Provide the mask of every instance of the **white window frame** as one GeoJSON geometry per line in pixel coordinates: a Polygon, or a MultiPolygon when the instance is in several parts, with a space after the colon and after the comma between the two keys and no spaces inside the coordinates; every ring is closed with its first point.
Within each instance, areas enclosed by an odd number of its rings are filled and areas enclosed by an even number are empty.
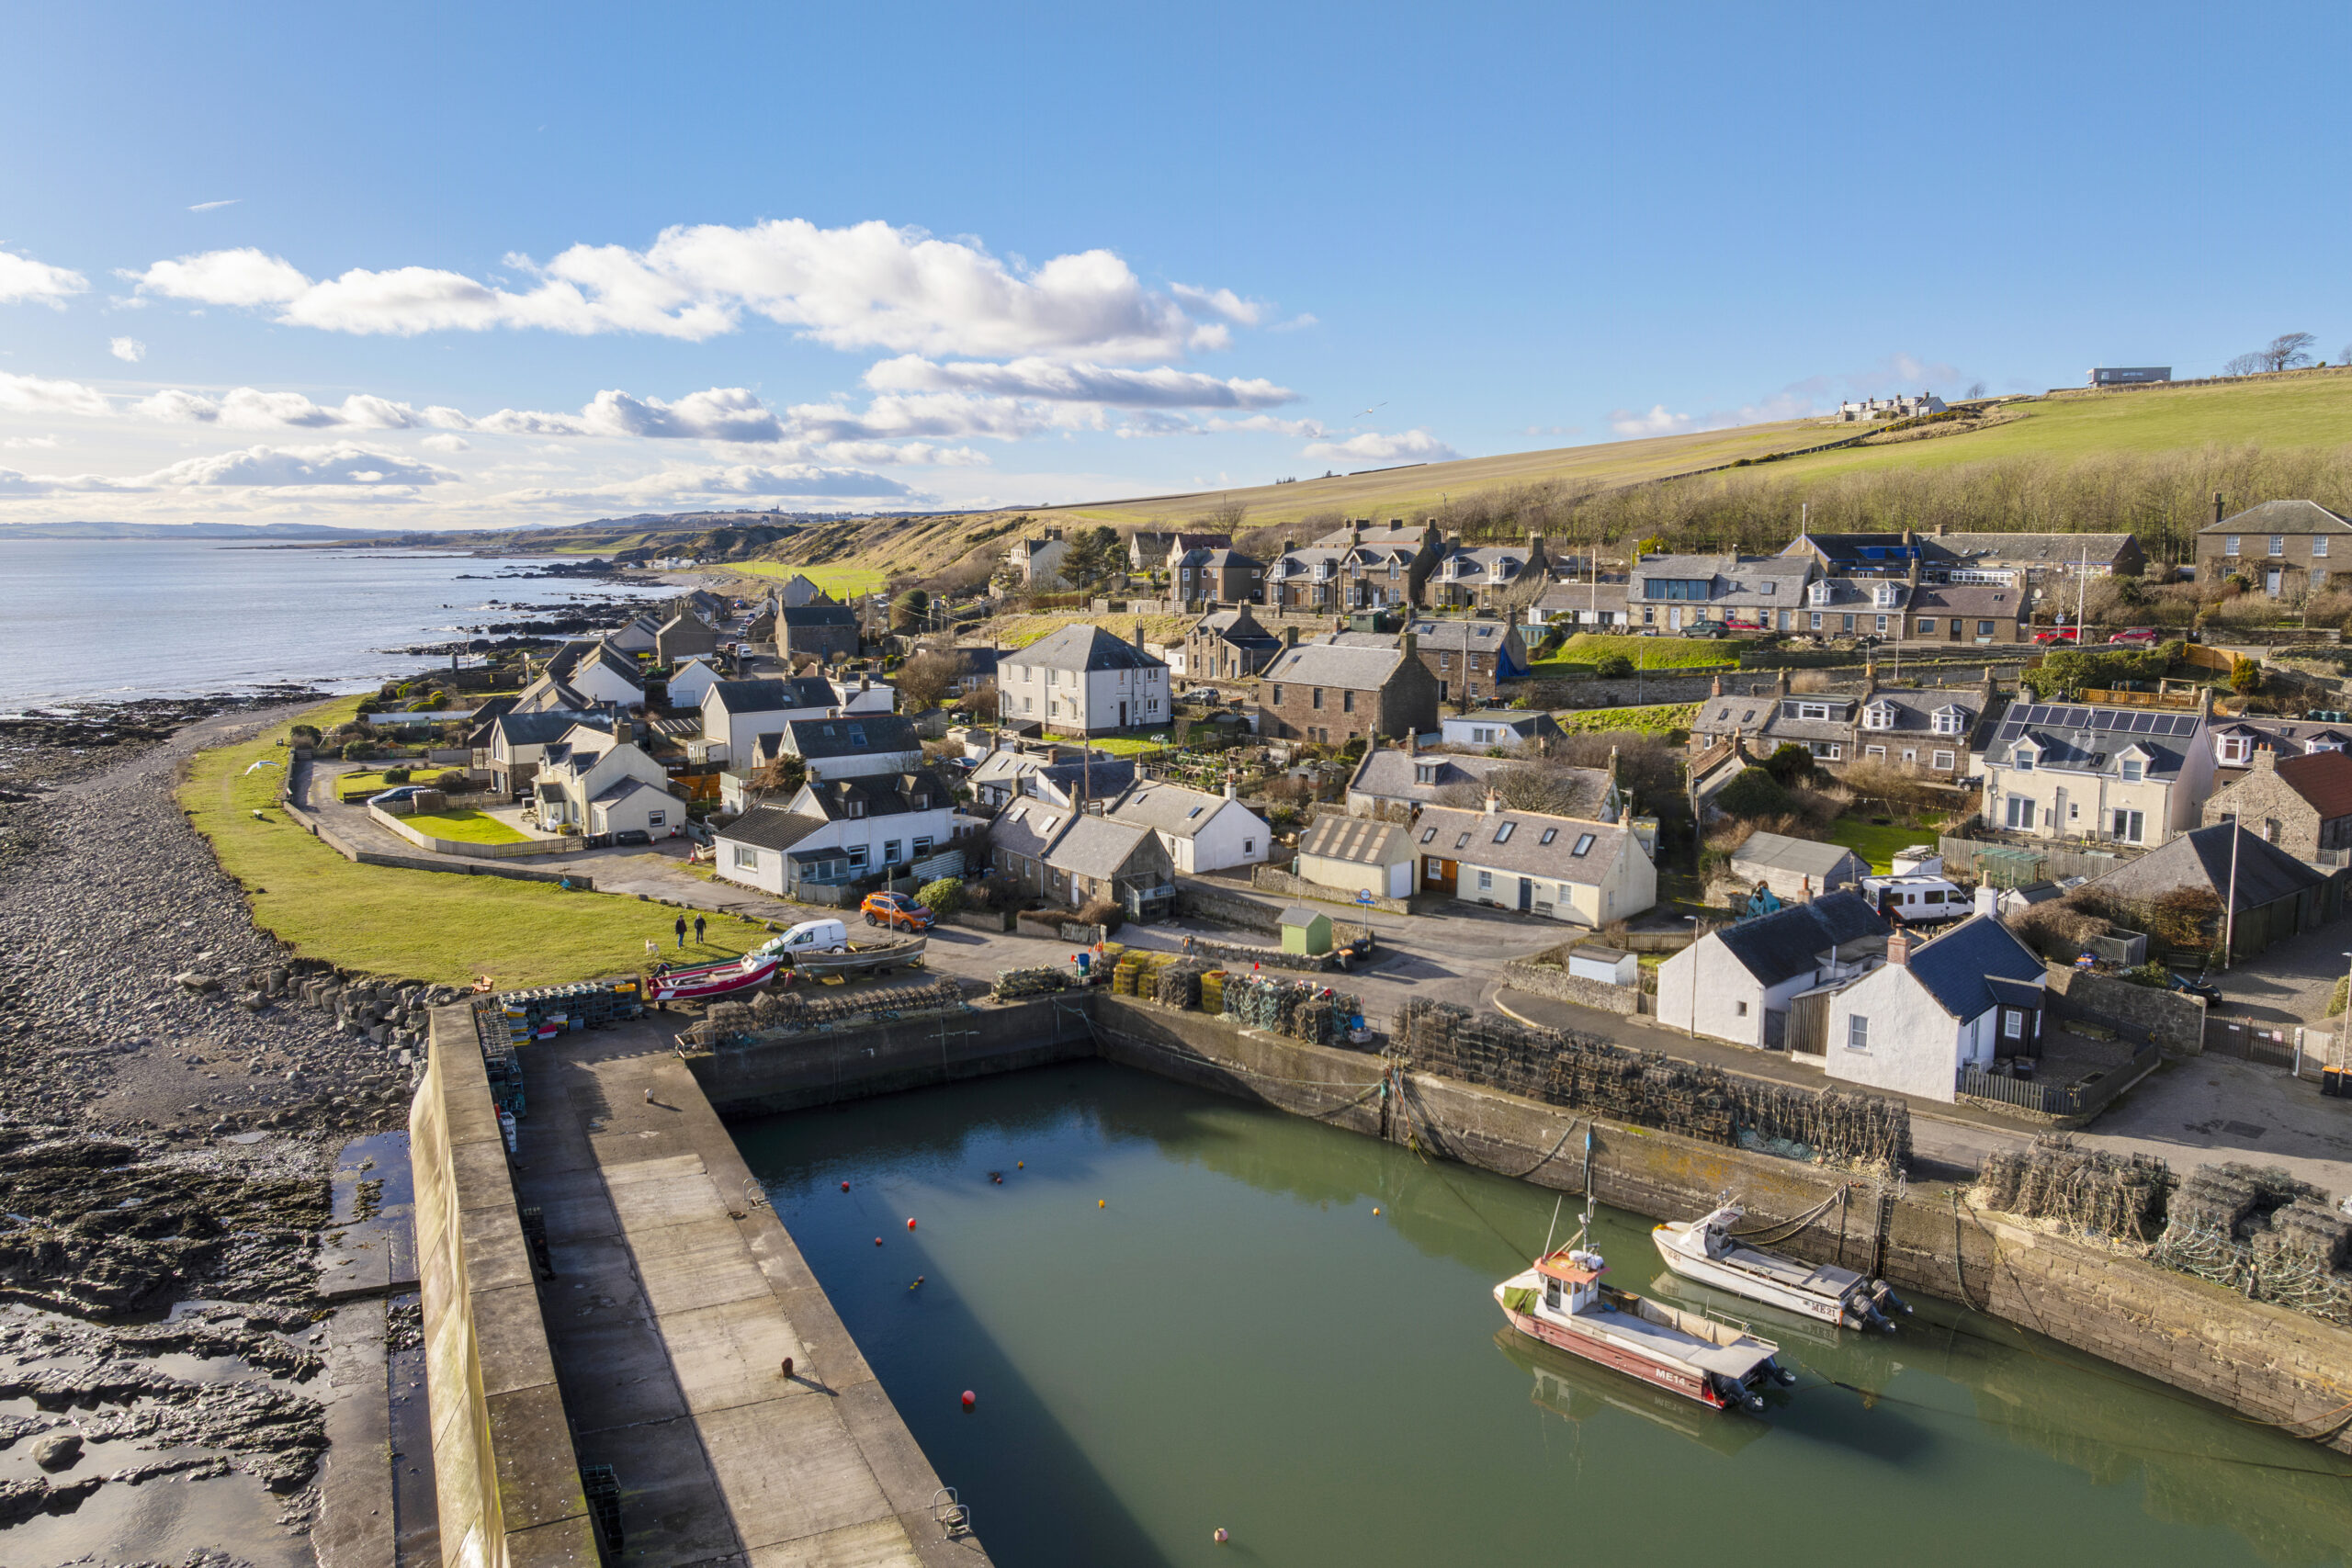
{"type": "Polygon", "coordinates": [[[2329,556],[2329,543],[2328,536],[2324,535],[2312,536],[2310,544],[2310,555],[2315,558],[2324,558],[2329,556]]]}
{"type": "Polygon", "coordinates": [[[732,863],[735,869],[758,870],[760,863],[759,852],[751,846],[737,844],[732,847],[732,863]]]}
{"type": "Polygon", "coordinates": [[[1849,1014],[1846,1048],[1854,1051],[1866,1052],[1870,1049],[1868,1037],[1869,1022],[1867,1015],[1858,1014],[1849,1014]]]}
{"type": "Polygon", "coordinates": [[[2285,536],[2269,536],[2267,555],[2273,558],[2284,558],[2285,553],[2285,536]]]}
{"type": "Polygon", "coordinates": [[[2120,782],[2133,784],[2142,783],[2144,779],[2144,763],[2139,759],[2123,759],[2120,762],[2120,782]]]}
{"type": "Polygon", "coordinates": [[[1940,771],[1947,771],[1953,767],[1955,759],[1952,750],[1939,750],[1932,753],[1932,766],[1940,771]]]}
{"type": "Polygon", "coordinates": [[[2235,558],[2241,555],[2241,536],[2233,534],[2225,536],[2224,553],[2227,557],[2235,558]]]}
{"type": "Polygon", "coordinates": [[[2216,750],[2218,760],[2226,764],[2244,764],[2249,761],[2252,748],[2252,737],[2233,735],[2217,738],[2216,750]]]}

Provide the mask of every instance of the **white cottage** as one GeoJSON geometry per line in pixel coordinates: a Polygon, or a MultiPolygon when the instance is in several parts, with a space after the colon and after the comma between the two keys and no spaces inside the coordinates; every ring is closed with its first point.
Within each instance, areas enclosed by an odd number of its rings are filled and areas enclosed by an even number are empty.
{"type": "Polygon", "coordinates": [[[1845,890],[1711,931],[1659,965],[1657,1015],[1662,1027],[1770,1050],[1782,1048],[1791,1003],[1800,995],[1852,980],[1882,963],[1890,927],[1860,895],[1845,890]]]}
{"type": "Polygon", "coordinates": [[[1888,940],[1886,964],[1839,992],[1830,1005],[1825,1066],[1829,1077],[1850,1083],[1949,1103],[1956,1099],[1960,1069],[1968,1065],[1989,1066],[1997,1055],[2037,1055],[2046,1004],[2046,971],[2042,961],[1993,915],[1979,914],[1931,941],[1916,945],[1901,931],[1888,940]]]}
{"type": "Polygon", "coordinates": [[[1229,784],[1222,795],[1163,783],[1149,782],[1135,784],[1109,807],[1107,815],[1115,819],[1150,828],[1158,834],[1177,873],[1196,874],[1261,863],[1268,858],[1271,838],[1270,825],[1238,801],[1229,784]]]}

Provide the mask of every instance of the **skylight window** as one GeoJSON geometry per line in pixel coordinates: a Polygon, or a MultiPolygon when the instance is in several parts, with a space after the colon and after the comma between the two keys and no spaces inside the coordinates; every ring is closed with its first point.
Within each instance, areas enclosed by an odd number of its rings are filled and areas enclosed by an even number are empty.
{"type": "Polygon", "coordinates": [[[1573,857],[1582,857],[1589,853],[1598,836],[1589,833],[1579,835],[1573,847],[1571,852],[1573,857]]]}
{"type": "Polygon", "coordinates": [[[1437,829],[1433,825],[1426,829],[1420,840],[1421,843],[1428,844],[1433,841],[1437,829]]]}
{"type": "Polygon", "coordinates": [[[1457,851],[1466,846],[1470,840],[1471,833],[1465,830],[1458,835],[1455,846],[1457,851]]]}
{"type": "Polygon", "coordinates": [[[1516,824],[1506,820],[1498,829],[1494,836],[1493,841],[1498,844],[1507,842],[1515,829],[1516,824]]]}
{"type": "Polygon", "coordinates": [[[1551,828],[1546,828],[1543,831],[1539,840],[1539,846],[1551,844],[1556,837],[1558,829],[1551,828]]]}

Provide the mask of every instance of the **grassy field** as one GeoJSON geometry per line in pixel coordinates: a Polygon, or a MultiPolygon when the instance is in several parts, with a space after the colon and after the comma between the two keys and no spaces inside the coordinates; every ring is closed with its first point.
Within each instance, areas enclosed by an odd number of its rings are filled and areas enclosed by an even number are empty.
{"type": "Polygon", "coordinates": [[[1661,736],[1688,728],[1700,705],[1695,702],[1609,708],[1576,710],[1556,713],[1553,716],[1565,732],[1575,734],[1638,730],[1661,736]]]}
{"type": "Polygon", "coordinates": [[[1890,874],[1894,854],[1914,845],[1935,842],[1937,829],[1932,826],[1880,825],[1866,818],[1849,815],[1835,819],[1828,832],[1826,840],[1852,850],[1870,863],[1874,873],[1890,874]]]}
{"type": "MultiPolygon", "coordinates": [[[[199,753],[180,790],[181,801],[227,873],[245,886],[257,921],[303,955],[372,973],[460,986],[487,974],[500,988],[550,984],[633,971],[642,966],[648,937],[671,947],[671,908],[612,896],[563,891],[552,885],[353,864],[304,831],[277,807],[279,770],[245,771],[257,758],[282,758],[288,725],[278,725],[250,742],[199,753]]],[[[733,955],[766,938],[764,928],[729,917],[712,916],[707,945],[688,952],[704,962],[733,955]]],[[[350,717],[356,698],[309,710],[309,721],[328,727],[350,717]]]]}
{"type": "Polygon", "coordinates": [[[413,813],[401,819],[424,834],[447,840],[490,844],[528,842],[532,838],[501,819],[469,808],[457,808],[433,813],[413,813]]]}
{"type": "Polygon", "coordinates": [[[797,576],[806,577],[818,587],[837,599],[876,592],[885,585],[888,574],[878,568],[840,565],[793,566],[773,561],[750,561],[731,564],[723,570],[786,581],[797,576]]]}
{"type": "Polygon", "coordinates": [[[1648,637],[1578,632],[1566,640],[1555,658],[1533,665],[1536,674],[1548,673],[1544,666],[1553,663],[1589,666],[1612,655],[1623,656],[1639,670],[1687,670],[1737,666],[1741,644],[1730,638],[1648,637]]]}
{"type": "Polygon", "coordinates": [[[1023,648],[1067,626],[1100,624],[1123,637],[1131,637],[1139,619],[1147,640],[1160,641],[1181,638],[1197,617],[1181,615],[1146,615],[1139,617],[1127,615],[1110,617],[1098,623],[1092,617],[1073,614],[1038,614],[1000,617],[988,623],[987,631],[1000,647],[1010,649],[1023,648]]]}
{"type": "Polygon", "coordinates": [[[1129,756],[1148,754],[1169,749],[1172,744],[1172,732],[1163,730],[1142,735],[1094,737],[1086,743],[1091,747],[1114,756],[1129,756]]]}

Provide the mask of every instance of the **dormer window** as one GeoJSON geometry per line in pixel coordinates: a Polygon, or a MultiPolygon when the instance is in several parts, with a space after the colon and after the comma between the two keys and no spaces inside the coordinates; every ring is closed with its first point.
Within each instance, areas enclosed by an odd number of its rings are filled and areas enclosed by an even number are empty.
{"type": "Polygon", "coordinates": [[[2014,750],[2012,756],[2012,765],[2015,771],[2022,773],[2033,771],[2036,760],[2035,751],[2030,746],[2020,745],[2014,750]]]}
{"type": "Polygon", "coordinates": [[[2126,757],[2119,762],[2121,782],[2134,784],[2143,782],[2144,777],[2144,763],[2141,759],[2126,757]]]}
{"type": "Polygon", "coordinates": [[[1883,581],[1875,586],[1875,602],[1879,607],[1892,607],[1898,603],[1898,589],[1895,583],[1889,581],[1883,581]]]}
{"type": "Polygon", "coordinates": [[[1415,768],[1415,784],[1436,784],[1439,765],[1434,763],[1416,763],[1415,768]]]}
{"type": "Polygon", "coordinates": [[[2218,760],[2224,764],[2242,765],[2249,761],[2252,749],[2252,737],[2247,735],[2236,734],[2218,737],[2216,744],[2218,760]]]}
{"type": "Polygon", "coordinates": [[[1865,707],[1863,715],[1864,728],[1872,730],[1887,730],[1893,728],[1895,721],[1895,711],[1890,704],[1876,703],[1865,707]]]}
{"type": "Polygon", "coordinates": [[[1826,605],[1831,602],[1832,589],[1826,581],[1813,582],[1808,589],[1809,603],[1815,605],[1826,605]]]}
{"type": "Polygon", "coordinates": [[[1933,716],[1933,728],[1936,735],[1953,736],[1962,733],[1964,717],[1962,710],[1950,705],[1937,710],[1933,716]]]}

